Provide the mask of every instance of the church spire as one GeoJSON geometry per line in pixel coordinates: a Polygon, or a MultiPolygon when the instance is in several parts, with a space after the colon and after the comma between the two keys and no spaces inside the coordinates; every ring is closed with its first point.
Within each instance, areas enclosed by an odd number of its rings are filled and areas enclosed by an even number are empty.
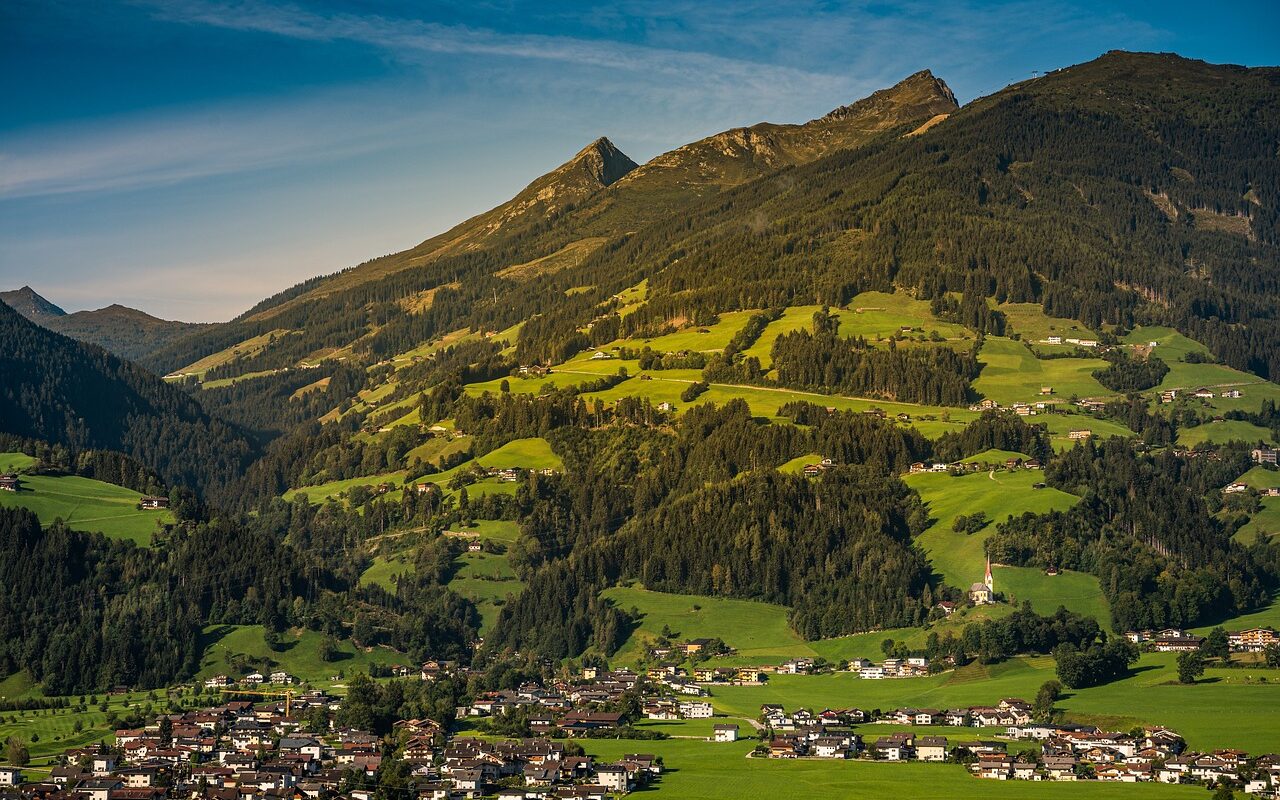
{"type": "Polygon", "coordinates": [[[986,569],[984,582],[988,589],[994,596],[994,584],[989,553],[986,560],[986,569]]]}

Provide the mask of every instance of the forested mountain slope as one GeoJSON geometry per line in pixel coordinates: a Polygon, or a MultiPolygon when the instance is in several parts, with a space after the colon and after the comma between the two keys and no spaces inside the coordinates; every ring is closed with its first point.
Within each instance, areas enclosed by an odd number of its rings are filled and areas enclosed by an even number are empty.
{"type": "Polygon", "coordinates": [[[149,372],[98,347],[71,340],[32,323],[7,306],[0,303],[0,432],[67,445],[74,449],[100,448],[124,452],[156,470],[167,483],[198,489],[215,489],[235,478],[247,463],[253,449],[234,428],[206,414],[199,404],[178,388],[166,384],[149,372]]]}

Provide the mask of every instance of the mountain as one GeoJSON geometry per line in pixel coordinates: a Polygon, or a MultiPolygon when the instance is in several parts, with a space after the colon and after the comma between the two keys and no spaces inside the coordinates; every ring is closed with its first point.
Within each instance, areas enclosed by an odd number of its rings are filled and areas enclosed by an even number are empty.
{"type": "Polygon", "coordinates": [[[205,324],[164,320],[117,303],[100,309],[80,311],[63,316],[40,321],[46,327],[75,339],[98,345],[121,357],[136,360],[181,338],[204,328],[205,324]]]}
{"type": "Polygon", "coordinates": [[[123,358],[135,360],[203,327],[201,324],[162,320],[138,310],[115,304],[100,309],[80,311],[69,314],[37,293],[27,285],[18,290],[0,293],[0,300],[28,319],[44,327],[78,340],[98,345],[123,358]]]}
{"type": "Polygon", "coordinates": [[[98,347],[70,339],[34,324],[6,305],[0,303],[0,402],[4,406],[3,432],[64,445],[75,449],[94,448],[121,451],[156,469],[168,483],[198,489],[220,488],[238,476],[253,449],[234,428],[208,415],[197,402],[176,386],[171,386],[140,367],[98,347]]]}
{"type": "Polygon", "coordinates": [[[66,316],[66,312],[35,292],[29,285],[17,290],[0,292],[0,301],[6,304],[30,320],[41,323],[48,319],[66,316]]]}
{"type": "MultiPolygon", "coordinates": [[[[610,241],[679,212],[706,197],[788,166],[807,163],[841,149],[855,147],[894,130],[906,133],[945,117],[957,108],[947,85],[926,70],[818,119],[797,126],[762,123],[752,127],[732,129],[658,156],[639,168],[607,139],[598,139],[561,166],[534,181],[511,200],[407,251],[375,259],[337,274],[313,279],[262,302],[227,326],[216,327],[152,354],[143,362],[161,372],[176,371],[204,357],[271,330],[292,329],[303,319],[314,320],[323,305],[326,316],[347,314],[388,297],[418,311],[439,300],[439,288],[456,289],[456,278],[474,268],[480,273],[522,283],[535,276],[578,266],[610,241]],[[417,270],[412,278],[397,274],[417,270]]],[[[368,325],[347,325],[322,336],[288,341],[291,349],[277,360],[308,357],[318,350],[345,346],[373,332],[368,325]]],[[[472,287],[491,296],[494,285],[472,287]]]]}

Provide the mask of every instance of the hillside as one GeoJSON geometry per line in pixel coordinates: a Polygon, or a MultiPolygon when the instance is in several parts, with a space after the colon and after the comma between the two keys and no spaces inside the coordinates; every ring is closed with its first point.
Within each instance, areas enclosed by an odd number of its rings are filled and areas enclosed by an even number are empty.
{"type": "MultiPolygon", "coordinates": [[[[319,331],[268,361],[279,367],[319,349],[358,344],[378,348],[374,335],[382,323],[369,325],[370,302],[385,308],[373,318],[398,317],[399,325],[420,328],[424,321],[414,319],[449,299],[449,313],[471,312],[497,289],[508,291],[512,282],[525,283],[526,277],[518,266],[559,256],[554,273],[583,264],[593,252],[649,223],[675,213],[720,190],[747,182],[786,166],[807,163],[844,148],[858,146],[889,130],[906,132],[955,109],[955,100],[946,85],[926,71],[803,125],[762,124],[733,129],[661,155],[639,168],[606,139],[598,139],[563,165],[534,181],[513,199],[407,251],[379,258],[332,276],[319,277],[266,300],[236,320],[155,354],[147,363],[165,373],[276,327],[302,327],[318,315],[343,314],[348,324],[319,331]],[[473,277],[458,286],[458,276],[473,277]],[[359,322],[350,316],[360,308],[359,322]],[[427,304],[412,301],[429,296],[427,304]]],[[[486,308],[486,316],[501,309],[486,308]]]]}
{"type": "Polygon", "coordinates": [[[141,311],[117,304],[94,310],[80,311],[68,314],[27,286],[18,290],[0,293],[0,300],[28,319],[44,327],[75,339],[100,346],[118,356],[134,361],[206,326],[200,324],[163,320],[141,311]]]}
{"type": "Polygon", "coordinates": [[[4,403],[3,432],[65,445],[73,449],[98,448],[121,451],[156,469],[167,482],[196,489],[208,489],[224,485],[241,471],[252,448],[234,428],[209,416],[192,398],[132,363],[121,359],[93,345],[83,344],[35,325],[5,305],[0,305],[0,397],[4,403]]]}

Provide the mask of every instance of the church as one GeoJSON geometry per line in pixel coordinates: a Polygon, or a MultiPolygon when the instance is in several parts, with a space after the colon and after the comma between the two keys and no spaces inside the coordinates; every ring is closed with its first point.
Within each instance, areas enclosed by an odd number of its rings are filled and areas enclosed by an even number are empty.
{"type": "Polygon", "coordinates": [[[983,605],[995,602],[995,598],[994,583],[991,568],[990,557],[987,556],[986,570],[984,582],[972,584],[969,590],[969,599],[975,605],[983,605]]]}

